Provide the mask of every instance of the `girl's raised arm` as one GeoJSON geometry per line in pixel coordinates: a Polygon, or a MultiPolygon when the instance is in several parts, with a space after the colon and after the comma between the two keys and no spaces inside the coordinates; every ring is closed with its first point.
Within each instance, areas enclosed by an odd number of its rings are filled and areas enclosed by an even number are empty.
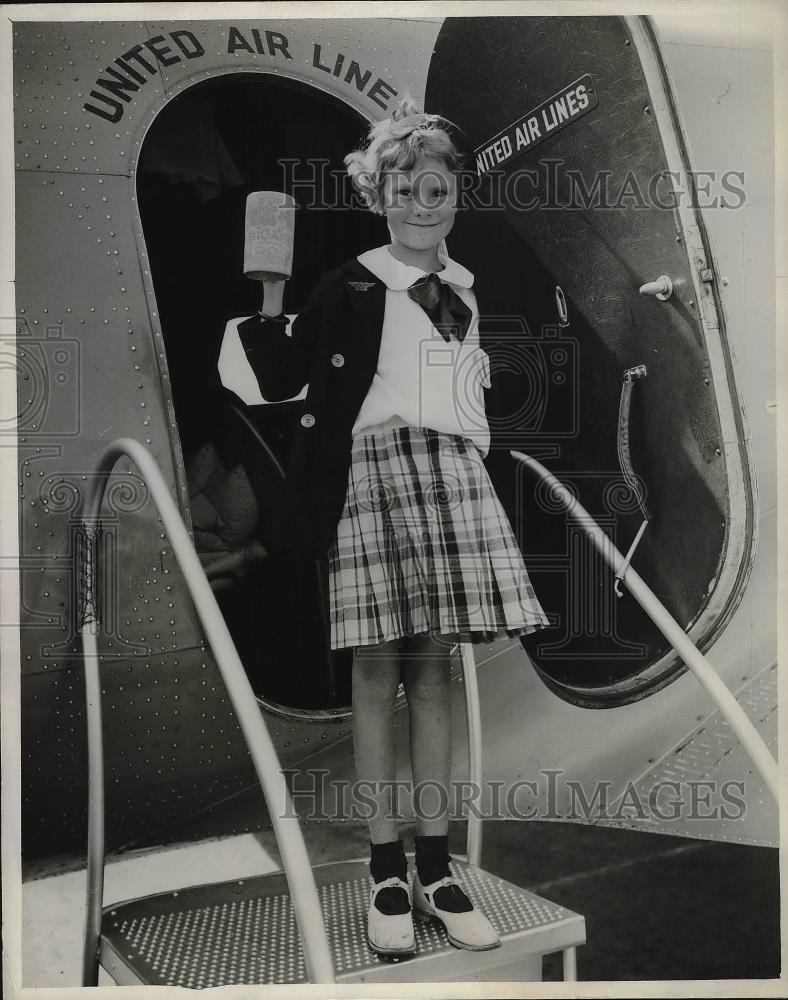
{"type": "Polygon", "coordinates": [[[282,311],[282,305],[285,280],[265,280],[263,306],[259,312],[238,324],[238,333],[264,399],[273,402],[289,399],[297,395],[309,380],[315,349],[322,324],[325,319],[325,292],[331,275],[330,271],[318,281],[308,300],[293,322],[292,335],[287,334],[288,319],[282,311]]]}
{"type": "Polygon", "coordinates": [[[296,203],[290,194],[273,191],[256,191],[247,196],[245,225],[244,274],[260,282],[264,288],[263,301],[257,315],[238,324],[238,332],[264,399],[278,401],[296,396],[307,382],[321,313],[320,298],[316,289],[296,319],[291,337],[287,333],[288,320],[283,311],[285,281],[292,274],[296,203]]]}

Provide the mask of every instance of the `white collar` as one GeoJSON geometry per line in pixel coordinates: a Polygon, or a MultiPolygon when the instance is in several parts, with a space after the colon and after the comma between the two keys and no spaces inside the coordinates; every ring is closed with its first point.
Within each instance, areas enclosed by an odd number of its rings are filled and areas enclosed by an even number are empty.
{"type": "MultiPolygon", "coordinates": [[[[420,268],[401,262],[390,253],[389,244],[366,251],[357,257],[358,261],[379,278],[390,290],[404,290],[427,273],[420,268]]],[[[444,264],[443,269],[436,273],[441,280],[461,287],[470,288],[474,281],[474,275],[466,268],[449,257],[443,240],[437,250],[438,259],[444,264]]]]}

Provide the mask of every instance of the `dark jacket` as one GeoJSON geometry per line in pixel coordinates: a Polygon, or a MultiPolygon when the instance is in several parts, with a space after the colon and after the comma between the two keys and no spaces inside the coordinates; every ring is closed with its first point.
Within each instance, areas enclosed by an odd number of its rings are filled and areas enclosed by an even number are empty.
{"type": "MultiPolygon", "coordinates": [[[[355,258],[323,275],[292,325],[292,336],[287,335],[285,322],[256,315],[238,323],[238,333],[265,400],[278,401],[297,395],[308,381],[303,413],[295,427],[280,525],[282,551],[298,554],[322,555],[334,538],[346,495],[350,462],[353,425],[376,372],[385,307],[386,285],[355,258]]],[[[488,327],[483,318],[484,298],[477,279],[474,285],[480,312],[480,346],[491,355],[491,389],[485,389],[485,405],[491,432],[491,447],[484,464],[513,524],[517,516],[513,505],[514,469],[506,446],[496,432],[496,420],[503,412],[488,327]]]]}

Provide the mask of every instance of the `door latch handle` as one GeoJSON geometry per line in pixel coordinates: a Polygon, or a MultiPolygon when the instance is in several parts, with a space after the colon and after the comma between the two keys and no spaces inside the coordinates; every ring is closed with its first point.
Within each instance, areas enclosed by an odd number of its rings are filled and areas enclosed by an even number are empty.
{"type": "Polygon", "coordinates": [[[655,280],[640,286],[639,291],[641,295],[652,295],[661,300],[666,300],[672,295],[673,289],[673,282],[669,276],[663,274],[655,280]]]}

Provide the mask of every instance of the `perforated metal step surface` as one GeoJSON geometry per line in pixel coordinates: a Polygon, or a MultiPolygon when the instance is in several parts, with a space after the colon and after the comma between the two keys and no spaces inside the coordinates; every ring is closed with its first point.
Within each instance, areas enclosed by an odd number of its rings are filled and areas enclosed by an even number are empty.
{"type": "MultiPolygon", "coordinates": [[[[279,872],[256,878],[204,885],[115,904],[104,909],[101,945],[101,963],[118,983],[170,984],[197,989],[233,984],[289,984],[309,981],[285,875],[279,872]]],[[[484,962],[511,961],[525,954],[544,954],[585,942],[585,929],[583,917],[455,858],[451,869],[477,906],[486,914],[502,936],[502,947],[486,952],[461,952],[449,943],[441,923],[415,920],[416,948],[414,956],[393,962],[374,953],[366,943],[366,920],[372,883],[365,861],[331,863],[314,868],[314,874],[332,952],[337,981],[372,981],[395,966],[424,962],[425,980],[432,978],[427,973],[425,960],[443,956],[454,964],[461,956],[468,960],[481,955],[484,962]]]]}

